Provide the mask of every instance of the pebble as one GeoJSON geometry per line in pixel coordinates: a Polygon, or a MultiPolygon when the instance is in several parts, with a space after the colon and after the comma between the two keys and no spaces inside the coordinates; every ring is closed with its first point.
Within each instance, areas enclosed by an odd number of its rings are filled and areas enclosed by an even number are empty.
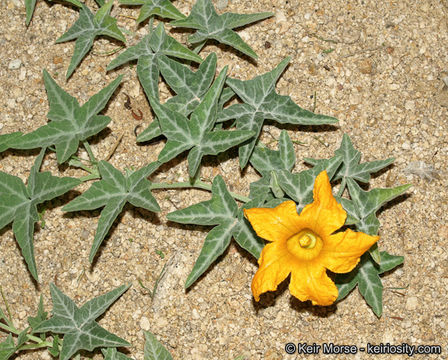
{"type": "Polygon", "coordinates": [[[408,298],[407,299],[405,308],[410,311],[416,310],[418,306],[418,301],[417,297],[413,296],[408,298]]]}
{"type": "Polygon", "coordinates": [[[192,317],[197,320],[200,319],[200,316],[197,310],[195,309],[193,309],[192,312],[192,317]]]}
{"type": "Polygon", "coordinates": [[[219,10],[221,10],[225,9],[228,5],[228,0],[218,0],[216,4],[216,8],[219,10]]]}
{"type": "Polygon", "coordinates": [[[22,63],[20,59],[15,59],[11,61],[10,60],[8,67],[11,70],[15,70],[19,69],[22,63]]]}
{"type": "Polygon", "coordinates": [[[411,147],[409,142],[407,141],[403,143],[401,147],[403,148],[401,149],[408,150],[411,148],[411,147]]]}
{"type": "Polygon", "coordinates": [[[24,81],[26,77],[26,75],[27,73],[25,68],[23,66],[20,71],[19,78],[20,81],[24,81]]]}
{"type": "Polygon", "coordinates": [[[150,323],[149,319],[145,316],[143,316],[140,320],[140,326],[142,330],[149,331],[150,327],[150,323]]]}
{"type": "Polygon", "coordinates": [[[414,101],[410,100],[407,100],[405,104],[405,109],[410,110],[411,110],[411,111],[415,109],[415,105],[414,101]]]}
{"type": "Polygon", "coordinates": [[[10,108],[14,108],[16,105],[16,100],[14,99],[8,99],[7,102],[8,107],[10,108]]]}
{"type": "Polygon", "coordinates": [[[369,59],[365,59],[359,63],[358,66],[360,72],[364,74],[372,74],[373,70],[373,65],[371,60],[369,59]]]}

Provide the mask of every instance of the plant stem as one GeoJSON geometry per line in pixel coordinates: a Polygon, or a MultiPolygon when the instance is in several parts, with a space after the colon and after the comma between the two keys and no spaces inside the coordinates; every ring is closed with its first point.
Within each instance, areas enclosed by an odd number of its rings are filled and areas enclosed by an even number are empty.
{"type": "MultiPolygon", "coordinates": [[[[36,345],[40,345],[37,347],[51,347],[53,344],[49,342],[45,341],[44,341],[38,337],[28,334],[27,335],[28,340],[33,341],[37,343],[36,345]]],[[[5,330],[10,333],[12,333],[16,335],[18,335],[22,332],[18,330],[0,322],[0,328],[5,330]]]]}
{"type": "Polygon", "coordinates": [[[337,196],[341,197],[345,189],[346,185],[346,179],[347,178],[343,177],[341,183],[341,184],[338,191],[337,196]]]}
{"type": "MultiPolygon", "coordinates": [[[[212,190],[212,185],[205,183],[200,180],[198,180],[192,183],[190,182],[167,183],[152,183],[149,190],[160,189],[167,189],[188,188],[196,188],[205,190],[210,191],[212,190]]],[[[246,202],[250,201],[250,198],[233,192],[229,192],[232,197],[236,200],[246,203],[246,202]]]]}
{"type": "Polygon", "coordinates": [[[84,140],[83,143],[83,145],[87,152],[89,157],[92,164],[97,164],[98,161],[97,161],[87,140],[84,140]]]}

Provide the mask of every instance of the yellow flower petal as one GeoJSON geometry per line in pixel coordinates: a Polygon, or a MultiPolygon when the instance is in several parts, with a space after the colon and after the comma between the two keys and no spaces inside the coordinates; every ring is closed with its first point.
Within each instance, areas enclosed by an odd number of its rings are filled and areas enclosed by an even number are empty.
{"type": "Polygon", "coordinates": [[[291,273],[290,288],[291,294],[302,301],[311,300],[314,305],[330,305],[337,299],[338,291],[336,286],[326,273],[326,269],[339,273],[345,273],[351,271],[360,260],[360,256],[372,246],[380,238],[351,230],[333,234],[337,230],[344,225],[347,215],[341,204],[337,203],[333,195],[327,174],[325,170],[316,177],[313,193],[314,202],[306,206],[298,216],[295,203],[291,201],[285,202],[273,209],[257,208],[244,210],[246,216],[259,236],[272,242],[263,249],[259,262],[260,266],[252,282],[252,290],[255,300],[259,301],[260,293],[276,290],[278,285],[291,273]]]}
{"type": "Polygon", "coordinates": [[[312,262],[313,263],[301,264],[296,264],[292,270],[290,283],[289,287],[291,294],[300,300],[303,301],[311,300],[313,305],[321,305],[325,306],[330,305],[337,299],[338,293],[337,288],[331,279],[327,276],[325,268],[318,263],[312,262]]]}
{"type": "Polygon", "coordinates": [[[296,210],[296,204],[292,201],[286,201],[274,208],[259,208],[245,209],[244,214],[251,224],[258,236],[269,241],[285,240],[299,231],[302,223],[300,220],[296,210]]]}
{"type": "Polygon", "coordinates": [[[331,234],[344,225],[347,215],[341,204],[337,203],[336,199],[333,197],[331,187],[327,173],[323,170],[316,178],[313,192],[314,202],[306,206],[301,212],[300,217],[309,224],[310,228],[322,236],[325,234],[331,234]]]}
{"type": "Polygon", "coordinates": [[[379,236],[371,236],[361,232],[355,232],[349,229],[344,232],[337,233],[328,237],[323,248],[321,253],[323,266],[335,273],[345,273],[349,272],[358,264],[361,255],[365,253],[371,246],[379,240],[379,236]]]}
{"type": "Polygon", "coordinates": [[[267,244],[263,249],[259,261],[260,266],[253,279],[251,286],[253,295],[256,301],[259,301],[261,294],[268,291],[275,291],[280,283],[288,277],[291,269],[289,265],[291,262],[291,256],[287,250],[284,242],[273,242],[275,243],[267,244]]]}

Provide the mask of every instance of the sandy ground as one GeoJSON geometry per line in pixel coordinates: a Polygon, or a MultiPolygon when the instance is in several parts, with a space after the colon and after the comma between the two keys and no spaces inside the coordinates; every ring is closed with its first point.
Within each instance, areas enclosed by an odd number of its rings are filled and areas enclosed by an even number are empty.
{"type": "MultiPolygon", "coordinates": [[[[127,206],[91,267],[87,259],[100,211],[64,215],[60,207],[75,196],[73,192],[49,204],[45,213],[45,228],[37,229],[34,238],[36,257],[41,282],[38,287],[32,282],[9,225],[0,232],[0,284],[18,325],[25,327],[27,317],[36,313],[39,295],[43,293],[46,311],[52,309],[48,286],[52,281],[80,305],[92,297],[102,294],[123,283],[132,283],[132,288],[114,304],[100,320],[100,324],[133,344],[127,355],[137,359],[143,359],[143,329],[152,331],[177,360],[233,359],[241,355],[246,359],[322,359],[322,355],[287,355],[283,347],[289,342],[353,344],[359,346],[384,343],[433,344],[443,346],[442,356],[415,355],[417,359],[448,359],[447,319],[448,265],[448,199],[447,84],[448,68],[447,1],[317,1],[230,0],[215,2],[224,11],[244,13],[271,11],[277,16],[242,29],[239,33],[258,53],[259,61],[251,63],[226,47],[207,46],[200,55],[218,51],[218,68],[230,65],[230,76],[245,79],[269,71],[288,55],[293,58],[277,85],[279,94],[289,95],[304,108],[311,109],[317,95],[316,112],[337,117],[340,125],[332,128],[301,129],[286,127],[292,139],[305,143],[295,145],[298,171],[305,168],[303,157],[330,157],[339,146],[343,133],[348,133],[366,161],[396,157],[395,165],[372,180],[371,185],[382,187],[413,183],[407,194],[380,211],[380,248],[405,257],[404,265],[384,277],[384,312],[380,320],[375,316],[355,289],[343,302],[327,308],[314,307],[291,298],[286,284],[259,304],[254,302],[249,285],[258,265],[247,253],[234,244],[189,291],[185,292],[183,284],[200,250],[208,228],[178,225],[166,221],[166,213],[209,198],[209,193],[197,190],[154,192],[163,212],[156,215],[127,206]],[[422,161],[433,168],[431,179],[411,174],[406,170],[414,161],[422,161]],[[166,271],[153,300],[139,282],[151,288],[166,263],[166,271]],[[407,287],[396,291],[391,287],[407,287]]],[[[103,56],[118,45],[106,39],[99,39],[67,83],[65,76],[75,42],[53,44],[77,18],[77,12],[71,8],[39,1],[30,27],[26,29],[24,4],[19,0],[5,0],[0,3],[0,134],[18,131],[28,132],[46,123],[47,104],[41,69],[47,69],[59,84],[82,103],[120,74],[126,76],[122,85],[110,102],[106,114],[113,118],[107,130],[95,137],[92,146],[97,158],[105,158],[122,133],[124,138],[110,161],[118,168],[137,167],[155,159],[164,141],[137,146],[133,132],[138,124],[146,126],[152,120],[149,106],[137,79],[134,64],[106,74],[105,67],[117,55],[103,56]],[[124,107],[125,93],[129,94],[133,107],[143,110],[144,120],[136,121],[124,107]]],[[[221,173],[232,191],[248,194],[249,184],[259,178],[253,168],[240,175],[234,152],[205,163],[202,172],[204,179],[221,173]]],[[[0,155],[0,169],[26,180],[37,151],[7,151],[0,155]]],[[[135,34],[127,35],[130,46],[147,33],[145,26],[136,28],[134,20],[119,15],[137,16],[138,8],[119,7],[117,3],[111,14],[118,17],[119,24],[135,34]]],[[[185,155],[165,166],[152,179],[159,181],[185,181],[187,177],[185,155]]],[[[42,167],[56,175],[81,176],[86,174],[75,169],[57,166],[54,154],[48,154],[42,167]]],[[[279,126],[264,126],[262,140],[274,148],[280,132],[279,126]]],[[[326,355],[326,359],[387,359],[391,356],[358,354],[354,355],[326,355]]],[[[45,351],[19,355],[18,359],[48,359],[45,351]]],[[[192,1],[173,2],[185,15],[191,10],[192,1]]],[[[171,34],[185,43],[188,33],[171,30],[171,34]]],[[[84,191],[90,184],[82,184],[76,191],[84,191]]],[[[162,86],[162,96],[168,96],[168,90],[162,86]]],[[[82,356],[100,359],[100,354],[82,356]]],[[[408,358],[397,354],[394,359],[408,358]]]]}

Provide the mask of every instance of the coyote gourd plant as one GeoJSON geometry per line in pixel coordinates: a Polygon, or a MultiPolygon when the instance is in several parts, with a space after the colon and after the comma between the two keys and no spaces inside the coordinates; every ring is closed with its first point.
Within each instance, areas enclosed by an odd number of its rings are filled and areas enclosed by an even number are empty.
{"type": "MultiPolygon", "coordinates": [[[[286,130],[281,130],[276,151],[259,141],[265,120],[283,124],[316,126],[337,123],[337,119],[303,109],[289,97],[276,93],[276,84],[292,59],[287,57],[269,72],[244,81],[227,77],[227,66],[216,75],[218,57],[214,52],[203,60],[198,54],[209,39],[228,45],[253,59],[258,57],[233,29],[271,17],[273,13],[244,14],[225,13],[218,16],[210,0],[197,0],[188,16],[183,15],[169,0],[118,0],[122,5],[141,6],[137,24],[143,23],[149,18],[147,35],[116,57],[107,67],[108,72],[131,61],[137,61],[136,72],[155,116],[149,126],[137,136],[137,142],[148,145],[149,141],[163,136],[167,142],[156,160],[136,170],[126,169],[124,174],[107,161],[96,159],[88,140],[107,127],[111,119],[101,113],[120,84],[122,76],[118,77],[83,104],[63,90],[44,69],[43,76],[50,107],[47,124],[27,134],[20,132],[0,135],[0,152],[10,149],[41,149],[32,168],[26,185],[17,177],[0,171],[0,229],[11,223],[13,231],[31,275],[38,282],[38,275],[33,248],[34,225],[38,220],[37,205],[62,195],[82,182],[95,180],[87,190],[62,208],[68,212],[90,210],[102,208],[89,256],[91,262],[126,203],[154,212],[161,210],[151,191],[157,189],[196,188],[211,191],[211,198],[168,214],[167,219],[176,223],[212,226],[185,284],[186,289],[195,283],[227,248],[233,237],[239,245],[258,260],[266,244],[246,217],[250,209],[274,209],[287,202],[295,204],[294,216],[300,214],[312,204],[318,176],[324,172],[330,183],[340,186],[335,198],[344,213],[345,225],[369,236],[377,236],[380,224],[376,213],[384,204],[404,193],[410,186],[405,185],[387,189],[362,190],[359,183],[368,184],[372,175],[392,164],[394,158],[361,163],[361,153],[355,149],[348,135],[343,135],[341,145],[330,159],[304,159],[312,168],[294,173],[296,162],[294,146],[286,130]],[[245,196],[229,191],[222,175],[217,175],[211,183],[201,178],[201,162],[205,155],[215,156],[232,148],[238,148],[238,159],[241,170],[251,165],[260,175],[260,179],[250,184],[249,195],[245,196]],[[161,165],[187,151],[189,181],[156,184],[148,179],[161,165]],[[46,150],[55,152],[58,164],[65,164],[85,170],[88,174],[80,178],[56,177],[47,172],[39,172],[46,150]],[[192,50],[168,35],[162,21],[153,27],[155,16],[173,20],[169,25],[195,30],[188,40],[193,46],[192,50]],[[163,102],[159,95],[160,77],[175,94],[163,102]],[[81,144],[89,156],[88,161],[77,158],[81,144]],[[190,66],[191,62],[198,64],[196,72],[190,66]]],[[[0,359],[6,359],[23,350],[43,348],[63,360],[79,356],[79,351],[100,348],[105,359],[131,359],[116,348],[130,346],[128,342],[100,327],[95,320],[128,289],[129,285],[124,285],[79,307],[52,283],[50,290],[53,303],[53,315],[48,319],[41,297],[37,315],[28,319],[29,327],[23,330],[16,329],[8,310],[8,316],[0,309],[0,328],[10,334],[0,345],[0,359]]],[[[356,287],[378,317],[382,314],[382,283],[379,275],[400,265],[404,258],[380,250],[376,244],[361,256],[357,265],[349,272],[338,274],[334,277],[338,292],[337,301],[342,300],[356,287]]],[[[79,7],[79,19],[57,42],[76,40],[74,52],[66,75],[68,80],[88,52],[97,36],[105,35],[126,43],[125,37],[110,13],[114,1],[95,0],[100,7],[95,14],[83,3],[77,0],[67,0],[69,4],[79,7]]],[[[145,333],[144,359],[172,359],[171,354],[149,333],[145,333]]],[[[30,23],[36,0],[26,0],[26,25],[30,23]]],[[[314,245],[309,238],[300,246],[307,248],[314,245]]]]}

